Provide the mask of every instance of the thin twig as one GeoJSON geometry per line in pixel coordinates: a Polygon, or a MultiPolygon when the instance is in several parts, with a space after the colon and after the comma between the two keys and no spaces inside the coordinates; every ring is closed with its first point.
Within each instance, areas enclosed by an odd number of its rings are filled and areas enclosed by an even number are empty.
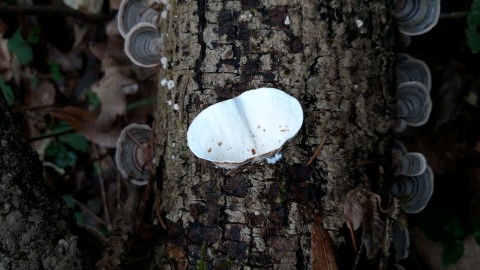
{"type": "Polygon", "coordinates": [[[326,140],[328,136],[328,134],[326,134],[323,138],[319,145],[318,146],[316,150],[312,156],[307,163],[307,166],[309,166],[315,159],[320,153],[324,146],[326,140]]]}
{"type": "Polygon", "coordinates": [[[459,11],[455,12],[441,13],[439,18],[442,19],[462,19],[466,17],[468,13],[467,11],[459,11]]]}
{"type": "Polygon", "coordinates": [[[92,145],[92,146],[95,157],[98,161],[99,171],[99,180],[100,188],[102,199],[103,207],[104,211],[104,215],[107,223],[109,224],[108,229],[111,229],[111,222],[107,205],[105,188],[104,185],[104,180],[102,167],[101,163],[101,159],[99,159],[99,156],[95,144],[92,145]]]}
{"type": "Polygon", "coordinates": [[[10,15],[27,15],[48,16],[55,15],[72,17],[78,19],[88,22],[95,23],[108,21],[111,17],[104,14],[87,14],[71,8],[64,6],[32,5],[34,6],[16,5],[2,5],[0,8],[0,16],[10,15]]]}
{"type": "Polygon", "coordinates": [[[37,136],[32,137],[26,140],[29,142],[37,141],[38,140],[42,140],[48,138],[55,137],[66,134],[71,133],[76,131],[72,128],[67,128],[58,131],[45,134],[37,136]]]}

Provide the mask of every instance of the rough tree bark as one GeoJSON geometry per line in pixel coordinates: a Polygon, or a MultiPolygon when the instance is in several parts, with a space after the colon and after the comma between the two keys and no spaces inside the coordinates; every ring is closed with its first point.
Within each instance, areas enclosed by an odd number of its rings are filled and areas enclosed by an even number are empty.
{"type": "Polygon", "coordinates": [[[88,264],[85,255],[80,252],[78,239],[73,232],[76,226],[72,212],[68,210],[60,198],[55,196],[43,182],[42,167],[37,155],[23,138],[9,113],[9,109],[2,96],[0,100],[0,232],[0,269],[85,269],[88,264]]]}
{"type": "MultiPolygon", "coordinates": [[[[391,92],[394,34],[389,1],[357,1],[345,0],[313,1],[309,0],[217,1],[211,0],[179,1],[175,4],[166,22],[162,21],[160,29],[166,35],[167,49],[166,55],[171,64],[169,69],[161,71],[160,78],[174,79],[176,87],[170,91],[163,87],[159,89],[156,122],[156,146],[159,165],[157,172],[164,182],[158,183],[167,229],[165,236],[157,245],[157,259],[165,269],[227,268],[234,269],[264,268],[273,269],[319,269],[313,254],[320,246],[312,236],[319,224],[328,230],[337,248],[346,243],[351,250],[350,238],[345,239],[343,205],[346,193],[362,181],[365,166],[359,165],[364,161],[372,161],[376,171],[385,166],[389,169],[389,152],[388,105],[391,100],[391,92]],[[237,96],[244,91],[260,87],[277,87],[296,97],[301,103],[304,110],[304,124],[298,135],[284,147],[282,161],[274,165],[254,165],[244,171],[231,175],[209,163],[194,157],[187,147],[186,134],[189,123],[205,108],[220,101],[237,96]],[[326,133],[329,137],[320,155],[310,167],[305,165],[326,133]],[[166,104],[168,100],[179,105],[179,111],[166,104]]],[[[380,175],[371,180],[375,192],[383,193],[385,188],[380,175]]],[[[386,268],[386,256],[370,264],[386,268]]],[[[341,262],[349,269],[353,262],[341,262]]]]}
{"type": "MultiPolygon", "coordinates": [[[[366,160],[374,164],[374,172],[381,167],[389,168],[389,154],[388,105],[391,100],[391,82],[394,34],[388,1],[310,0],[215,1],[211,0],[185,1],[174,1],[168,20],[162,20],[160,28],[166,36],[168,58],[172,66],[160,72],[160,78],[174,79],[176,87],[171,91],[159,86],[156,120],[157,200],[167,227],[158,241],[143,244],[141,250],[150,250],[143,261],[124,265],[142,265],[142,269],[246,269],[253,268],[276,269],[321,269],[316,255],[321,247],[317,235],[321,227],[326,228],[333,240],[341,268],[350,268],[353,260],[351,244],[344,224],[343,201],[347,192],[361,182],[367,167],[360,164],[366,160]],[[304,123],[298,135],[282,149],[283,159],[275,165],[257,164],[233,175],[193,156],[187,147],[186,134],[189,123],[205,108],[220,101],[236,96],[247,90],[267,86],[282,89],[299,100],[304,110],[304,123]],[[311,167],[306,164],[325,134],[329,135],[325,147],[311,167]],[[179,111],[167,105],[168,99],[179,105],[179,111]]],[[[33,152],[20,137],[7,113],[0,113],[0,269],[88,269],[92,265],[83,254],[73,234],[75,221],[59,200],[53,198],[41,183],[41,167],[33,152]]],[[[375,192],[384,194],[386,185],[380,176],[370,178],[375,192]]],[[[385,268],[387,257],[380,255],[368,266],[385,268]]],[[[7,111],[4,103],[0,101],[0,110],[7,111]]]]}

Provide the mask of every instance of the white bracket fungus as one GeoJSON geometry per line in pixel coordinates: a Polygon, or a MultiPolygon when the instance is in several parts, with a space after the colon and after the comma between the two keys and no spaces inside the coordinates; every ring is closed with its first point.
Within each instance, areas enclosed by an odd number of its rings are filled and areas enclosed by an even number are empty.
{"type": "MultiPolygon", "coordinates": [[[[402,175],[395,180],[392,187],[392,193],[399,199],[401,208],[407,213],[417,213],[423,210],[433,194],[434,186],[434,175],[430,167],[426,163],[422,154],[421,161],[417,160],[418,164],[416,165],[411,164],[405,167],[413,168],[412,172],[402,175]],[[413,171],[417,171],[416,175],[413,175],[413,171]],[[417,174],[420,170],[423,173],[417,174]]],[[[412,152],[408,152],[404,145],[399,141],[395,141],[393,148],[392,155],[395,157],[402,156],[406,156],[413,153],[412,152]]],[[[419,157],[411,159],[412,162],[419,157]]]]}
{"type": "Polygon", "coordinates": [[[393,222],[392,235],[392,239],[393,245],[395,248],[394,257],[396,262],[405,259],[409,256],[410,240],[408,226],[407,228],[406,224],[401,224],[398,219],[397,221],[393,222]]]}
{"type": "Polygon", "coordinates": [[[401,83],[397,87],[397,92],[395,96],[396,102],[392,108],[393,118],[400,122],[395,124],[394,130],[401,133],[408,123],[408,125],[416,127],[424,124],[428,121],[432,107],[432,103],[426,86],[419,82],[415,81],[401,83]]]}
{"type": "Polygon", "coordinates": [[[394,14],[400,32],[410,36],[419,35],[429,31],[437,24],[440,13],[440,0],[395,0],[395,7],[394,14]]]}
{"type": "Polygon", "coordinates": [[[134,26],[128,33],[125,39],[125,52],[132,62],[138,66],[147,67],[151,67],[159,65],[163,50],[164,41],[156,26],[150,23],[143,22],[134,26]]]}
{"type": "Polygon", "coordinates": [[[189,127],[187,134],[188,145],[192,152],[198,157],[212,162],[216,165],[223,168],[232,169],[249,162],[257,162],[268,156],[272,156],[287,141],[296,135],[303,122],[303,111],[298,100],[282,91],[274,88],[260,88],[244,92],[239,96],[213,105],[201,112],[193,121],[189,127]]]}
{"type": "Polygon", "coordinates": [[[421,174],[426,170],[427,164],[425,157],[421,153],[413,152],[403,153],[403,154],[399,155],[393,159],[393,163],[395,167],[395,171],[394,175],[399,176],[397,175],[410,176],[416,176],[421,174]]]}
{"type": "Polygon", "coordinates": [[[131,181],[134,185],[146,185],[150,177],[153,173],[153,166],[152,162],[153,156],[153,133],[151,127],[147,125],[134,124],[130,124],[122,130],[121,134],[117,142],[116,161],[117,167],[123,176],[131,181]]]}
{"type": "Polygon", "coordinates": [[[431,90],[431,74],[430,70],[424,61],[410,57],[409,55],[403,53],[398,56],[399,63],[396,68],[396,75],[397,85],[406,82],[413,81],[417,81],[421,83],[426,86],[428,92],[432,91],[431,90]]]}
{"type": "Polygon", "coordinates": [[[403,177],[395,181],[392,187],[392,191],[393,195],[399,198],[401,207],[405,212],[410,214],[419,212],[423,210],[432,196],[434,188],[434,176],[431,168],[428,166],[422,174],[417,176],[403,177]]]}
{"type": "Polygon", "coordinates": [[[117,14],[117,18],[119,31],[124,38],[126,38],[128,32],[136,25],[141,22],[146,22],[155,23],[157,20],[159,15],[158,11],[149,7],[147,1],[143,0],[123,0],[119,6],[119,10],[117,14]]]}

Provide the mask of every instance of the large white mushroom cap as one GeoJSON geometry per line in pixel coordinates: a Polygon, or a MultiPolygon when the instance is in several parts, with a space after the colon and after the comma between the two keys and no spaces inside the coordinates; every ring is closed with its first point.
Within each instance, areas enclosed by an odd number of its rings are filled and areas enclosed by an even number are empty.
{"type": "Polygon", "coordinates": [[[189,127],[187,134],[188,146],[197,157],[213,162],[219,167],[234,168],[248,161],[258,161],[280,149],[285,142],[295,136],[303,123],[303,111],[298,100],[278,89],[270,88],[261,88],[244,92],[240,96],[213,105],[201,112],[193,121],[189,127]]]}

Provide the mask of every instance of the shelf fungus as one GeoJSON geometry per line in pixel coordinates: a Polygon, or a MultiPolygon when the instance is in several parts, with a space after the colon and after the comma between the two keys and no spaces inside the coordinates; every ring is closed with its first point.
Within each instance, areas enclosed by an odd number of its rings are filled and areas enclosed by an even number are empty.
{"type": "Polygon", "coordinates": [[[123,129],[117,142],[116,161],[117,167],[123,176],[131,181],[134,185],[146,185],[151,175],[153,175],[155,170],[152,161],[154,155],[153,150],[153,132],[149,125],[131,124],[123,129]]]}
{"type": "Polygon", "coordinates": [[[416,127],[424,124],[428,121],[432,107],[432,103],[426,86],[419,82],[415,81],[401,83],[397,87],[397,91],[395,96],[396,102],[392,107],[392,113],[395,120],[394,127],[394,132],[400,132],[404,130],[407,125],[416,127]]]}
{"type": "Polygon", "coordinates": [[[398,262],[407,258],[408,258],[409,254],[410,244],[410,240],[409,231],[406,225],[407,224],[401,224],[398,220],[393,222],[392,235],[392,240],[394,249],[394,254],[395,262],[398,262]]]}
{"type": "Polygon", "coordinates": [[[421,174],[426,170],[427,164],[425,157],[421,153],[413,152],[407,152],[409,153],[400,154],[394,157],[393,162],[395,169],[394,173],[396,177],[400,175],[405,176],[416,176],[421,174]]]}
{"type": "Polygon", "coordinates": [[[422,83],[426,87],[428,92],[432,91],[431,90],[431,75],[430,70],[424,61],[410,57],[409,55],[401,53],[398,57],[398,64],[396,68],[396,73],[397,85],[405,82],[416,81],[422,83]]]}
{"type": "Polygon", "coordinates": [[[431,169],[428,165],[424,172],[417,176],[401,177],[395,181],[392,187],[392,191],[393,195],[399,198],[401,207],[405,212],[410,214],[419,212],[423,210],[432,196],[434,188],[434,176],[431,169]]]}
{"type": "Polygon", "coordinates": [[[395,0],[395,5],[394,14],[400,33],[411,36],[420,35],[429,31],[437,24],[440,13],[440,0],[395,0]]]}
{"type": "Polygon", "coordinates": [[[303,123],[303,111],[298,100],[279,89],[269,88],[261,88],[244,92],[239,96],[213,105],[201,112],[193,121],[189,127],[187,134],[188,145],[191,151],[198,157],[212,162],[220,168],[233,169],[241,165],[251,162],[258,162],[267,157],[274,156],[284,143],[296,135],[303,123]]]}
{"type": "Polygon", "coordinates": [[[123,0],[121,3],[117,14],[118,28],[122,36],[126,38],[128,32],[136,25],[141,22],[149,22],[155,24],[158,19],[159,15],[159,11],[155,9],[149,8],[149,3],[145,0],[123,0]]]}
{"type": "Polygon", "coordinates": [[[162,36],[155,25],[146,22],[142,22],[134,26],[128,33],[125,40],[125,52],[132,62],[138,66],[147,67],[151,67],[159,65],[163,50],[164,44],[164,40],[162,36]]]}

